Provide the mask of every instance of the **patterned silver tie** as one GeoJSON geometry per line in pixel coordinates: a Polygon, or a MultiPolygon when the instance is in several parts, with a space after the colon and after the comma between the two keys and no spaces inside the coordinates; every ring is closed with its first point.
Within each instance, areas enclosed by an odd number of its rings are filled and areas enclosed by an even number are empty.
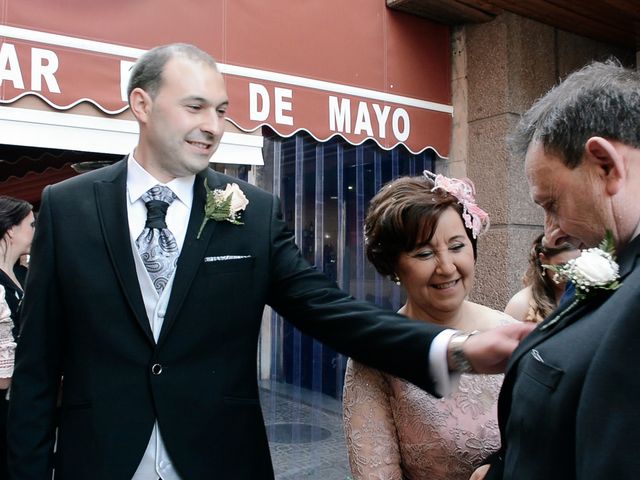
{"type": "Polygon", "coordinates": [[[175,269],[179,252],[175,238],[168,228],[165,220],[168,207],[177,197],[167,186],[156,185],[143,194],[141,198],[145,203],[147,210],[147,218],[145,227],[137,239],[136,244],[138,251],[159,296],[171,277],[175,269]]]}

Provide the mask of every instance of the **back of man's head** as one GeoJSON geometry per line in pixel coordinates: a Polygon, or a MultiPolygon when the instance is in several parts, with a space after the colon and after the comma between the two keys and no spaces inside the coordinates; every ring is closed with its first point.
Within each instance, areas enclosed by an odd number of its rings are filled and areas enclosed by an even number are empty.
{"type": "Polygon", "coordinates": [[[598,136],[640,149],[640,72],[624,68],[617,60],[609,60],[605,62],[594,62],[571,74],[562,82],[536,101],[532,107],[523,115],[515,131],[509,139],[510,150],[517,158],[524,158],[531,141],[539,141],[547,153],[552,153],[559,156],[570,169],[580,164],[584,151],[585,143],[590,137],[598,136]]]}

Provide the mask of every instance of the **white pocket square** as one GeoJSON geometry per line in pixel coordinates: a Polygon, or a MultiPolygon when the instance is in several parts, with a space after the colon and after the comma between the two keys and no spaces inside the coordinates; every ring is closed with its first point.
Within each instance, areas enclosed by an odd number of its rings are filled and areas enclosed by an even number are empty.
{"type": "Polygon", "coordinates": [[[249,255],[225,255],[223,256],[217,256],[205,257],[204,260],[205,263],[211,262],[224,261],[243,259],[251,258],[251,256],[249,255]]]}

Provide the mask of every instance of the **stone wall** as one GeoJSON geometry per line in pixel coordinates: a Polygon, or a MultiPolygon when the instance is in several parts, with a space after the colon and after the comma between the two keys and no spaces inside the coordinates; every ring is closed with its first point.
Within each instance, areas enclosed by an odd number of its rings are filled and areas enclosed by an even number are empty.
{"type": "Polygon", "coordinates": [[[636,52],[571,34],[513,14],[504,14],[487,23],[454,28],[452,38],[454,123],[450,158],[438,166],[440,171],[456,176],[467,176],[475,182],[479,205],[490,213],[492,228],[479,240],[479,254],[473,300],[502,310],[511,296],[522,287],[521,282],[531,242],[542,229],[543,211],[531,202],[521,160],[512,158],[507,152],[505,140],[521,114],[540,96],[570,72],[591,61],[615,56],[627,65],[635,65],[636,52]]]}

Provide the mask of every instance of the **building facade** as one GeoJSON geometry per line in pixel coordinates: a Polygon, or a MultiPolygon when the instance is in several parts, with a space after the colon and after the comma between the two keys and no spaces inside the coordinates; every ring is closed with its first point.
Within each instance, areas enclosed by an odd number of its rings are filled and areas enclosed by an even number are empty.
{"type": "MultiPolygon", "coordinates": [[[[590,61],[614,56],[627,65],[636,65],[638,47],[625,36],[605,35],[596,27],[569,34],[567,24],[555,23],[551,7],[541,7],[542,14],[524,9],[533,2],[484,1],[368,0],[297,2],[282,0],[144,0],[121,3],[37,0],[0,0],[0,193],[27,199],[37,206],[43,186],[114,161],[129,153],[136,143],[137,126],[127,108],[126,89],[129,67],[143,52],[156,45],[178,41],[196,44],[217,58],[230,94],[229,123],[221,146],[211,164],[280,196],[285,217],[306,259],[353,295],[396,310],[403,302],[401,289],[375,273],[364,256],[362,225],[369,200],[384,183],[401,175],[419,175],[425,169],[474,180],[480,205],[491,214],[491,230],[480,239],[476,282],[472,298],[500,310],[520,287],[530,243],[542,227],[542,211],[530,201],[522,164],[507,153],[504,140],[522,112],[563,76],[590,61]]],[[[273,311],[265,309],[257,366],[267,389],[272,381],[340,399],[345,358],[292,328],[273,311]]],[[[603,2],[588,0],[587,14],[603,2]]],[[[581,29],[590,22],[575,22],[581,29]]]]}

